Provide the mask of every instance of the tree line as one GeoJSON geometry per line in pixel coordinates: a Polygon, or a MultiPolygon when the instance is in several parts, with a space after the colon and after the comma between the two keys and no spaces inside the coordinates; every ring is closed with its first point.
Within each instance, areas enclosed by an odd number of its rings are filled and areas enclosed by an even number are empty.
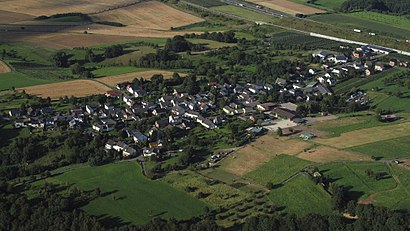
{"type": "Polygon", "coordinates": [[[386,12],[401,15],[409,14],[410,12],[410,1],[406,0],[348,0],[342,4],[341,9],[343,11],[366,10],[380,12],[386,12]]]}

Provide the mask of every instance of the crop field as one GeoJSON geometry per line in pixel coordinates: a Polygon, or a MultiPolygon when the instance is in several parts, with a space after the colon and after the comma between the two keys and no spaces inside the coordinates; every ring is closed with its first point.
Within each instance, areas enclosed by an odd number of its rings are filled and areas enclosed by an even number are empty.
{"type": "Polygon", "coordinates": [[[298,13],[307,15],[311,14],[320,13],[326,12],[322,10],[301,4],[287,0],[251,0],[249,1],[272,9],[275,10],[290,14],[298,14],[298,13]]]}
{"type": "Polygon", "coordinates": [[[290,32],[281,32],[273,35],[273,39],[271,41],[276,44],[283,45],[287,45],[291,44],[295,46],[298,46],[303,47],[307,49],[329,49],[329,50],[337,48],[341,45],[341,43],[334,41],[318,38],[298,33],[290,32]]]}
{"type": "Polygon", "coordinates": [[[2,61],[0,59],[0,74],[11,72],[11,68],[6,64],[2,61]]]}
{"type": "Polygon", "coordinates": [[[232,173],[241,176],[245,175],[247,173],[257,169],[260,166],[268,162],[272,158],[280,154],[296,155],[302,152],[306,148],[310,147],[312,145],[310,143],[302,141],[283,138],[276,138],[270,135],[266,135],[259,138],[255,141],[249,144],[232,154],[222,161],[220,163],[220,168],[224,171],[232,173]]]}
{"type": "Polygon", "coordinates": [[[357,12],[349,13],[348,15],[356,17],[362,19],[370,20],[376,22],[383,23],[389,25],[393,25],[396,27],[401,28],[406,30],[410,30],[410,20],[408,17],[404,16],[391,15],[369,11],[361,11],[357,12]]]}
{"type": "MultiPolygon", "coordinates": [[[[377,120],[373,114],[360,114],[362,115],[352,116],[341,117],[334,120],[324,121],[313,125],[313,127],[319,130],[327,132],[331,136],[339,136],[344,133],[353,131],[361,129],[375,127],[380,126],[391,125],[392,123],[384,123],[377,120]]],[[[394,124],[398,122],[393,123],[394,124]]]]}
{"type": "Polygon", "coordinates": [[[61,97],[70,96],[82,97],[91,95],[102,94],[106,92],[111,89],[96,81],[88,80],[72,80],[74,81],[69,81],[56,83],[46,84],[41,85],[18,88],[18,90],[23,90],[28,94],[35,95],[44,98],[50,97],[52,99],[57,99],[61,97]]]}
{"type": "Polygon", "coordinates": [[[131,66],[114,66],[112,67],[104,67],[93,71],[92,73],[98,78],[98,77],[102,77],[118,75],[130,73],[135,72],[140,72],[150,70],[149,68],[142,68],[131,66]]]}
{"type": "MultiPolygon", "coordinates": [[[[158,74],[162,74],[166,80],[166,78],[171,78],[173,73],[174,72],[159,70],[146,70],[148,71],[133,72],[119,75],[111,76],[104,77],[96,79],[97,81],[105,84],[111,86],[115,86],[119,83],[125,82],[129,82],[136,78],[141,78],[150,79],[153,75],[158,74]]],[[[179,74],[182,75],[183,77],[183,74],[179,74]]]]}
{"type": "Polygon", "coordinates": [[[361,153],[368,156],[374,156],[379,158],[388,159],[396,159],[406,157],[410,157],[410,137],[408,136],[398,138],[381,141],[373,143],[362,145],[349,148],[350,151],[361,153]]]}
{"type": "MultiPolygon", "coordinates": [[[[339,10],[341,6],[346,0],[318,0],[313,3],[315,4],[310,4],[309,6],[321,8],[324,8],[330,10],[339,10]]],[[[290,0],[301,4],[306,4],[307,1],[305,0],[290,0]]]]}
{"type": "Polygon", "coordinates": [[[402,38],[402,39],[410,37],[410,30],[398,27],[393,24],[383,23],[375,21],[369,19],[361,18],[357,16],[348,14],[323,14],[325,15],[320,15],[309,17],[309,18],[314,20],[320,22],[331,24],[342,27],[347,27],[353,29],[355,28],[363,30],[365,32],[372,32],[377,34],[381,34],[398,38],[402,38]]]}
{"type": "Polygon", "coordinates": [[[314,184],[306,175],[300,174],[282,186],[271,191],[268,197],[272,201],[274,205],[279,206],[283,206],[285,212],[298,214],[301,215],[305,215],[311,213],[327,214],[331,214],[330,195],[324,190],[322,186],[314,184]]]}
{"type": "Polygon", "coordinates": [[[361,129],[349,132],[344,133],[337,137],[329,138],[326,139],[322,138],[318,138],[313,141],[321,144],[331,146],[340,149],[348,148],[366,144],[397,138],[403,137],[408,135],[410,131],[410,122],[391,125],[381,126],[370,128],[361,129]]]}
{"type": "Polygon", "coordinates": [[[155,217],[183,219],[187,219],[193,216],[202,215],[205,204],[198,200],[179,190],[174,189],[165,183],[160,181],[150,181],[143,176],[140,168],[136,162],[124,162],[95,167],[88,167],[75,170],[46,180],[48,182],[60,184],[72,184],[81,190],[92,190],[99,187],[103,195],[108,194],[92,201],[82,208],[87,212],[93,215],[101,216],[101,220],[113,218],[118,218],[125,222],[130,222],[136,224],[141,224],[146,223],[155,217]]]}
{"type": "Polygon", "coordinates": [[[0,2],[0,8],[5,11],[21,13],[35,16],[46,15],[44,14],[51,15],[59,13],[75,12],[86,13],[91,13],[98,12],[102,10],[106,10],[115,6],[119,6],[133,2],[134,1],[128,0],[119,0],[114,2],[109,0],[61,0],[56,2],[52,2],[45,0],[4,0],[0,2]]]}
{"type": "Polygon", "coordinates": [[[0,11],[0,24],[4,24],[13,23],[26,20],[29,20],[33,18],[31,15],[29,15],[22,13],[18,13],[1,10],[0,11]]]}
{"type": "Polygon", "coordinates": [[[210,0],[187,0],[187,2],[188,2],[205,7],[212,7],[217,6],[228,5],[220,1],[210,0]]]}
{"type": "Polygon", "coordinates": [[[22,73],[18,72],[8,72],[10,73],[6,73],[0,74],[0,90],[9,89],[13,87],[18,88],[37,85],[44,84],[52,83],[55,81],[48,79],[41,79],[33,78],[22,73]]]}
{"type": "Polygon", "coordinates": [[[156,51],[153,47],[147,46],[141,46],[134,49],[130,50],[131,52],[120,56],[120,57],[111,58],[111,59],[104,60],[101,64],[112,64],[129,65],[129,62],[137,61],[138,60],[143,56],[150,53],[155,53],[156,51]]]}
{"type": "Polygon", "coordinates": [[[257,183],[264,186],[268,183],[278,184],[286,179],[291,176],[297,173],[302,169],[312,163],[309,161],[303,160],[296,157],[291,156],[282,154],[277,156],[273,158],[268,162],[260,166],[255,170],[246,174],[245,177],[248,178],[257,183]]]}
{"type": "Polygon", "coordinates": [[[353,162],[349,163],[336,163],[324,165],[319,167],[319,168],[325,175],[330,177],[331,179],[335,179],[336,184],[345,186],[350,188],[350,195],[351,199],[365,199],[375,193],[386,191],[393,189],[397,187],[397,183],[390,173],[390,168],[383,163],[377,162],[360,162],[356,163],[353,162]],[[379,173],[383,175],[382,179],[378,180],[371,178],[366,174],[366,170],[371,170],[375,173],[379,173]]]}
{"type": "Polygon", "coordinates": [[[371,160],[369,156],[362,155],[346,151],[324,146],[321,146],[314,148],[300,154],[296,157],[306,160],[319,163],[324,163],[338,161],[369,161],[371,160]]]}
{"type": "Polygon", "coordinates": [[[226,5],[222,6],[219,6],[210,8],[213,10],[219,11],[225,13],[231,14],[237,16],[251,20],[258,21],[262,21],[269,22],[273,20],[274,18],[265,14],[263,14],[249,10],[231,5],[226,5]]]}

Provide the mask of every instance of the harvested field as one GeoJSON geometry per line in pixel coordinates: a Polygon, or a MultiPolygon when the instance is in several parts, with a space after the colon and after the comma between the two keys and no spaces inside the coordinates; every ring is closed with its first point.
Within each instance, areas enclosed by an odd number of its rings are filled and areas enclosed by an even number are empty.
{"type": "Polygon", "coordinates": [[[178,27],[195,23],[203,21],[203,19],[178,10],[159,2],[155,1],[148,1],[128,7],[122,8],[115,10],[94,15],[93,16],[96,21],[109,21],[122,23],[128,27],[139,28],[143,28],[159,30],[168,30],[172,27],[178,27]]]}
{"type": "Polygon", "coordinates": [[[21,13],[27,14],[35,16],[45,15],[51,15],[59,13],[75,12],[86,13],[90,13],[99,12],[105,10],[134,2],[136,1],[131,0],[119,0],[115,1],[107,0],[61,0],[57,1],[41,0],[4,0],[0,2],[0,8],[5,11],[21,13]]]}
{"type": "Polygon", "coordinates": [[[306,152],[302,152],[302,153],[296,156],[299,157],[299,158],[315,162],[322,163],[330,162],[335,161],[371,161],[370,157],[358,154],[332,148],[330,147],[320,146],[318,147],[310,150],[306,152]]]}
{"type": "Polygon", "coordinates": [[[0,42],[12,42],[21,41],[34,43],[42,47],[54,49],[59,49],[79,47],[84,47],[97,45],[104,44],[109,44],[129,41],[141,39],[133,36],[108,35],[98,34],[67,33],[6,33],[0,33],[0,42]]]}
{"type": "Polygon", "coordinates": [[[337,137],[332,138],[324,139],[319,138],[314,140],[315,142],[326,145],[341,149],[367,144],[385,140],[407,136],[410,132],[410,122],[406,122],[408,123],[403,123],[387,126],[376,127],[363,129],[358,130],[344,133],[337,137]]]}
{"type": "Polygon", "coordinates": [[[235,152],[222,161],[221,162],[221,169],[228,172],[236,174],[241,176],[256,169],[261,165],[267,162],[272,158],[280,154],[296,155],[302,152],[312,144],[302,141],[290,139],[282,138],[276,138],[270,135],[266,135],[257,139],[256,141],[249,144],[235,152]]]}
{"type": "MultiPolygon", "coordinates": [[[[34,18],[30,15],[29,15],[22,13],[18,13],[1,10],[0,11],[0,24],[4,24],[13,23],[25,20],[28,20],[34,18]]],[[[1,6],[1,1],[0,4],[1,6]]]]}
{"type": "Polygon", "coordinates": [[[128,73],[119,75],[111,76],[104,77],[96,79],[97,81],[105,84],[111,86],[115,86],[116,84],[128,81],[131,81],[136,78],[141,78],[150,79],[153,75],[158,74],[162,74],[166,80],[166,78],[171,78],[173,73],[174,72],[159,70],[148,70],[150,71],[145,71],[128,73]]]}
{"type": "Polygon", "coordinates": [[[81,97],[98,94],[102,94],[111,89],[102,84],[95,81],[89,80],[75,80],[73,81],[61,82],[57,83],[47,84],[28,87],[22,88],[17,89],[20,90],[25,90],[26,93],[44,98],[49,97],[52,99],[57,99],[61,97],[68,96],[68,97],[72,96],[81,97]]]}
{"type": "Polygon", "coordinates": [[[315,8],[304,5],[287,0],[251,0],[249,1],[269,8],[275,10],[290,14],[298,14],[298,13],[307,15],[311,14],[320,13],[324,13],[325,11],[315,8]]]}
{"type": "Polygon", "coordinates": [[[11,72],[11,71],[10,67],[6,64],[4,62],[0,61],[0,74],[2,73],[6,73],[11,72]]]}

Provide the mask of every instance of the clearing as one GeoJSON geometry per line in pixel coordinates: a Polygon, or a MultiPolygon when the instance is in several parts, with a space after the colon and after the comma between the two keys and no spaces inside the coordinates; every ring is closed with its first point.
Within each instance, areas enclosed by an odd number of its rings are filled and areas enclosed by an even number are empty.
{"type": "MultiPolygon", "coordinates": [[[[79,169],[50,178],[46,179],[46,182],[59,184],[61,185],[72,184],[81,190],[92,190],[99,187],[102,193],[102,196],[92,201],[81,209],[91,214],[97,216],[101,216],[102,221],[115,219],[119,218],[123,221],[138,224],[143,224],[148,222],[155,217],[183,219],[188,219],[202,214],[205,204],[183,192],[175,189],[163,182],[159,181],[150,181],[142,175],[140,166],[135,162],[122,162],[96,167],[88,167],[79,169]]],[[[45,181],[41,181],[35,184],[41,184],[45,181]]]]}
{"type": "Polygon", "coordinates": [[[324,163],[336,161],[369,161],[372,159],[368,156],[362,155],[329,147],[321,146],[319,146],[297,155],[297,157],[302,159],[319,163],[324,163]]]}
{"type": "Polygon", "coordinates": [[[315,139],[314,141],[321,144],[331,146],[340,149],[348,148],[380,141],[407,136],[410,131],[410,122],[405,122],[407,123],[402,123],[393,125],[376,127],[363,129],[358,130],[344,133],[337,137],[329,138],[326,139],[320,138],[315,139]]]}
{"type": "Polygon", "coordinates": [[[290,14],[304,14],[306,15],[320,13],[324,13],[325,11],[323,10],[304,5],[287,0],[251,0],[248,2],[252,2],[269,8],[275,10],[290,14]]]}
{"type": "Polygon", "coordinates": [[[164,77],[164,79],[171,78],[174,72],[161,70],[149,70],[147,71],[135,72],[117,75],[113,76],[109,76],[95,79],[97,80],[97,81],[113,87],[117,85],[119,83],[126,82],[130,82],[136,78],[141,78],[150,79],[153,75],[158,74],[162,74],[164,77]]]}
{"type": "Polygon", "coordinates": [[[11,72],[11,69],[7,64],[0,60],[0,74],[5,73],[11,72]]]}
{"type": "Polygon", "coordinates": [[[245,146],[227,157],[227,158],[220,162],[221,167],[220,168],[225,171],[241,176],[256,169],[261,165],[267,162],[272,158],[280,154],[295,155],[301,153],[305,149],[311,146],[311,144],[307,142],[296,140],[284,138],[277,138],[270,135],[266,135],[259,138],[255,141],[245,146]]]}
{"type": "Polygon", "coordinates": [[[50,97],[52,99],[57,99],[61,97],[70,96],[82,97],[91,95],[102,94],[106,92],[111,89],[96,81],[88,80],[75,80],[71,81],[39,85],[21,88],[17,89],[23,91],[24,89],[27,94],[34,95],[44,98],[50,97]]]}

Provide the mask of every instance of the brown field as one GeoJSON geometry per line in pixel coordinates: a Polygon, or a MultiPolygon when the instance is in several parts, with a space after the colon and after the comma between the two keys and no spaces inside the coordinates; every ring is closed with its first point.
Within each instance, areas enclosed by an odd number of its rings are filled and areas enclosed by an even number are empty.
{"type": "Polygon", "coordinates": [[[148,1],[135,5],[106,12],[99,14],[93,15],[93,19],[101,21],[109,21],[118,22],[133,28],[135,29],[140,28],[152,29],[157,30],[168,30],[172,27],[178,27],[195,23],[203,21],[203,19],[178,10],[171,7],[162,3],[155,1],[148,1]]]}
{"type": "MultiPolygon", "coordinates": [[[[148,70],[150,71],[145,71],[128,73],[119,75],[103,77],[96,79],[97,81],[110,86],[116,86],[116,84],[128,81],[131,81],[136,78],[141,78],[150,79],[153,75],[157,74],[161,74],[163,75],[165,79],[173,77],[172,76],[173,72],[160,70],[148,70]]],[[[183,76],[185,75],[181,74],[179,75],[183,76]]]]}
{"type": "Polygon", "coordinates": [[[408,123],[403,123],[394,125],[377,127],[362,129],[354,131],[341,134],[340,136],[326,139],[320,138],[315,139],[314,142],[334,147],[339,149],[343,149],[361,145],[400,137],[407,136],[410,132],[410,122],[406,122],[408,123]]]}
{"type": "MultiPolygon", "coordinates": [[[[4,24],[13,23],[25,20],[28,20],[34,18],[30,15],[29,15],[22,13],[11,12],[2,10],[0,10],[0,24],[4,24]]],[[[1,6],[1,2],[0,0],[0,4],[1,6]]]]}
{"type": "Polygon", "coordinates": [[[372,160],[367,156],[361,155],[358,154],[332,148],[331,147],[319,146],[319,147],[309,150],[310,151],[300,153],[297,157],[303,159],[315,162],[322,163],[330,162],[335,161],[368,161],[372,160]]]}
{"type": "Polygon", "coordinates": [[[221,162],[221,169],[228,172],[241,176],[256,169],[259,166],[265,163],[275,156],[281,154],[296,155],[302,152],[312,144],[302,141],[290,139],[282,138],[276,138],[270,135],[266,135],[259,138],[254,142],[251,143],[240,149],[222,161],[221,162]]]}
{"type": "Polygon", "coordinates": [[[11,72],[11,71],[10,67],[0,60],[0,73],[6,73],[11,72]]]}
{"type": "Polygon", "coordinates": [[[19,88],[18,90],[25,90],[29,94],[38,96],[44,98],[50,97],[52,99],[57,99],[61,97],[68,96],[68,97],[72,96],[81,97],[98,94],[102,94],[106,92],[111,89],[102,84],[95,81],[89,80],[75,80],[71,81],[63,82],[48,84],[19,88]]]}
{"type": "Polygon", "coordinates": [[[307,15],[311,14],[320,13],[324,13],[325,11],[315,8],[311,7],[301,4],[289,1],[290,0],[250,0],[250,2],[253,2],[260,5],[267,7],[271,9],[290,14],[297,14],[299,13],[307,15]]]}
{"type": "Polygon", "coordinates": [[[47,15],[51,15],[59,13],[76,12],[87,13],[91,13],[98,12],[102,10],[106,10],[115,6],[118,6],[133,2],[136,2],[132,0],[118,0],[114,1],[110,0],[60,0],[56,1],[44,0],[2,0],[0,3],[0,9],[5,11],[21,13],[30,15],[34,16],[47,15]]]}

